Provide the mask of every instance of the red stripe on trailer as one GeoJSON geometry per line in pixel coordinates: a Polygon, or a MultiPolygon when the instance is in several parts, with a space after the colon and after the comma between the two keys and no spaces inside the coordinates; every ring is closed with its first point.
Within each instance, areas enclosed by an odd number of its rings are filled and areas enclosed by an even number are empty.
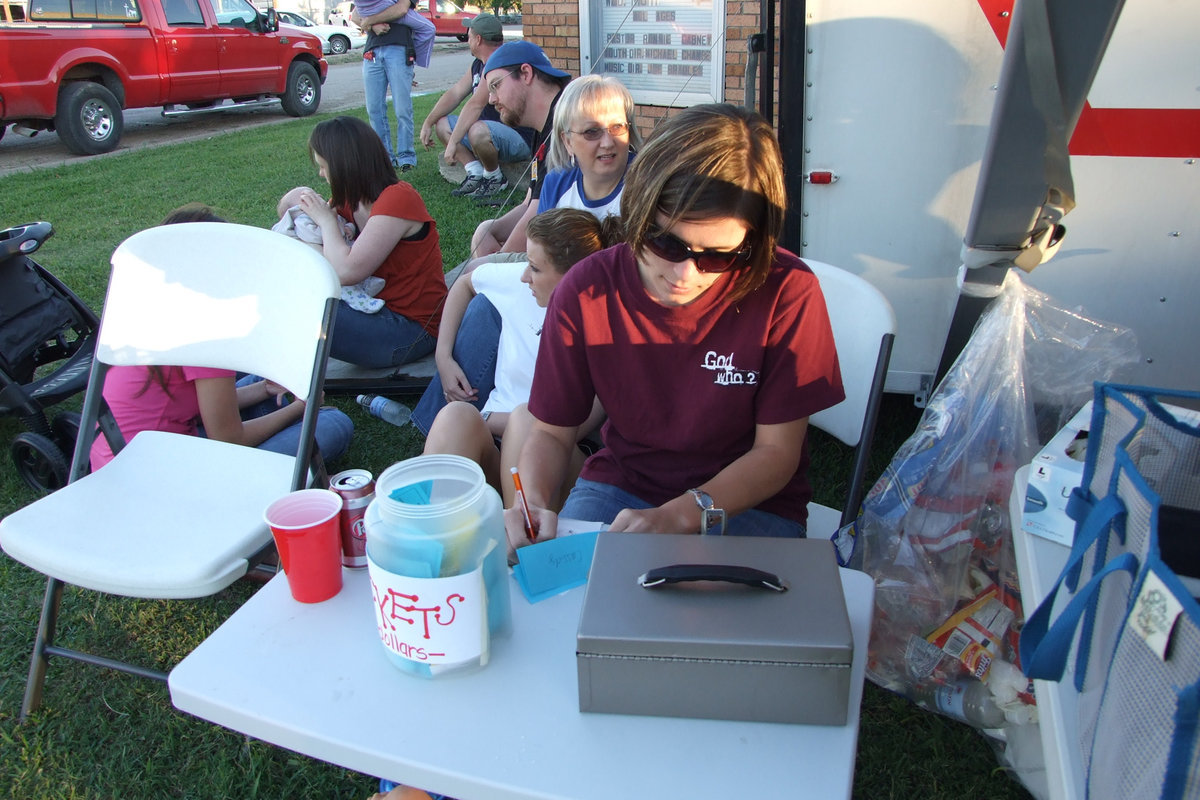
{"type": "MultiPolygon", "coordinates": [[[[1130,108],[1097,108],[1085,102],[1070,142],[1069,150],[1072,155],[1087,156],[1181,158],[1200,157],[1200,109],[1130,108]]],[[[1002,47],[1006,45],[1011,19],[1013,0],[976,0],[1002,47]]]]}
{"type": "Polygon", "coordinates": [[[1086,103],[1071,139],[1069,149],[1071,155],[1181,158],[1200,157],[1200,109],[1150,109],[1096,108],[1086,103]]]}

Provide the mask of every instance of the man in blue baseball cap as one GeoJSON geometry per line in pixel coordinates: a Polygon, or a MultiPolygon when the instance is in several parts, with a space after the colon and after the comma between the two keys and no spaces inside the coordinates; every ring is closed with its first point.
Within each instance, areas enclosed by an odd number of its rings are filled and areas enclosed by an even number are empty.
{"type": "Polygon", "coordinates": [[[477,192],[490,196],[509,188],[501,163],[527,163],[532,155],[531,145],[537,133],[535,129],[510,127],[501,121],[499,113],[488,101],[488,88],[482,77],[486,60],[505,43],[504,32],[500,21],[494,14],[483,13],[463,22],[467,30],[468,46],[474,60],[459,80],[439,98],[421,126],[420,141],[428,149],[436,136],[444,146],[443,158],[446,164],[463,163],[467,176],[451,194],[455,196],[473,196],[477,192]],[[461,112],[454,113],[465,99],[461,112]]]}
{"type": "MultiPolygon", "coordinates": [[[[536,213],[553,124],[554,110],[561,92],[571,78],[570,74],[552,66],[544,51],[532,42],[522,40],[504,43],[491,54],[484,65],[483,78],[486,83],[489,101],[499,113],[502,122],[513,127],[524,126],[538,131],[532,146],[534,156],[531,168],[529,190],[523,202],[499,218],[481,223],[472,239],[472,256],[479,256],[499,251],[520,252],[525,250],[525,225],[536,213]]],[[[474,197],[485,203],[495,203],[498,198],[481,197],[477,192],[474,197]]]]}

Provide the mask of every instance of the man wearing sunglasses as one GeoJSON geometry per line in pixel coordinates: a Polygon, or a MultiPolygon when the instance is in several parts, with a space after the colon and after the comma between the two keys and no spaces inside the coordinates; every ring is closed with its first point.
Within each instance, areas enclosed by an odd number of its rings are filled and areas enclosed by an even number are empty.
{"type": "Polygon", "coordinates": [[[484,78],[489,100],[499,114],[501,121],[510,126],[525,126],[539,131],[533,143],[533,157],[528,191],[523,201],[499,218],[481,224],[473,237],[471,255],[475,257],[497,252],[523,252],[525,248],[524,225],[536,214],[553,125],[554,110],[563,89],[571,78],[569,74],[552,66],[544,51],[534,43],[522,40],[505,43],[489,57],[484,67],[484,78]]]}

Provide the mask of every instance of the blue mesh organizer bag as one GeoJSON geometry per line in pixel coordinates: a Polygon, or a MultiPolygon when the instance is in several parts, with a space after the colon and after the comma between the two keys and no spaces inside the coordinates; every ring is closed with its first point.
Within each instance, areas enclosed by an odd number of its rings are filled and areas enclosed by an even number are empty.
{"type": "Polygon", "coordinates": [[[1097,383],[1083,480],[1067,508],[1077,527],[1072,551],[1057,583],[1023,627],[1020,644],[1024,670],[1031,677],[1060,682],[1067,671],[1079,694],[1079,744],[1088,798],[1200,798],[1200,607],[1195,598],[1200,592],[1200,415],[1182,406],[1200,407],[1200,393],[1097,383]]]}

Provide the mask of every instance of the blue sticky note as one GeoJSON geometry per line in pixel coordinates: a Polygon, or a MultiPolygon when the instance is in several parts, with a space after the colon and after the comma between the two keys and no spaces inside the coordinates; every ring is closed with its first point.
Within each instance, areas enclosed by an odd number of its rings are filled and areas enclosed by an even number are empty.
{"type": "Polygon", "coordinates": [[[513,574],[527,599],[532,603],[563,592],[586,583],[599,531],[594,531],[554,539],[518,549],[517,554],[518,562],[513,568],[513,574]]]}
{"type": "Polygon", "coordinates": [[[426,480],[393,489],[389,495],[391,499],[411,505],[429,505],[432,491],[432,480],[426,480]]]}

